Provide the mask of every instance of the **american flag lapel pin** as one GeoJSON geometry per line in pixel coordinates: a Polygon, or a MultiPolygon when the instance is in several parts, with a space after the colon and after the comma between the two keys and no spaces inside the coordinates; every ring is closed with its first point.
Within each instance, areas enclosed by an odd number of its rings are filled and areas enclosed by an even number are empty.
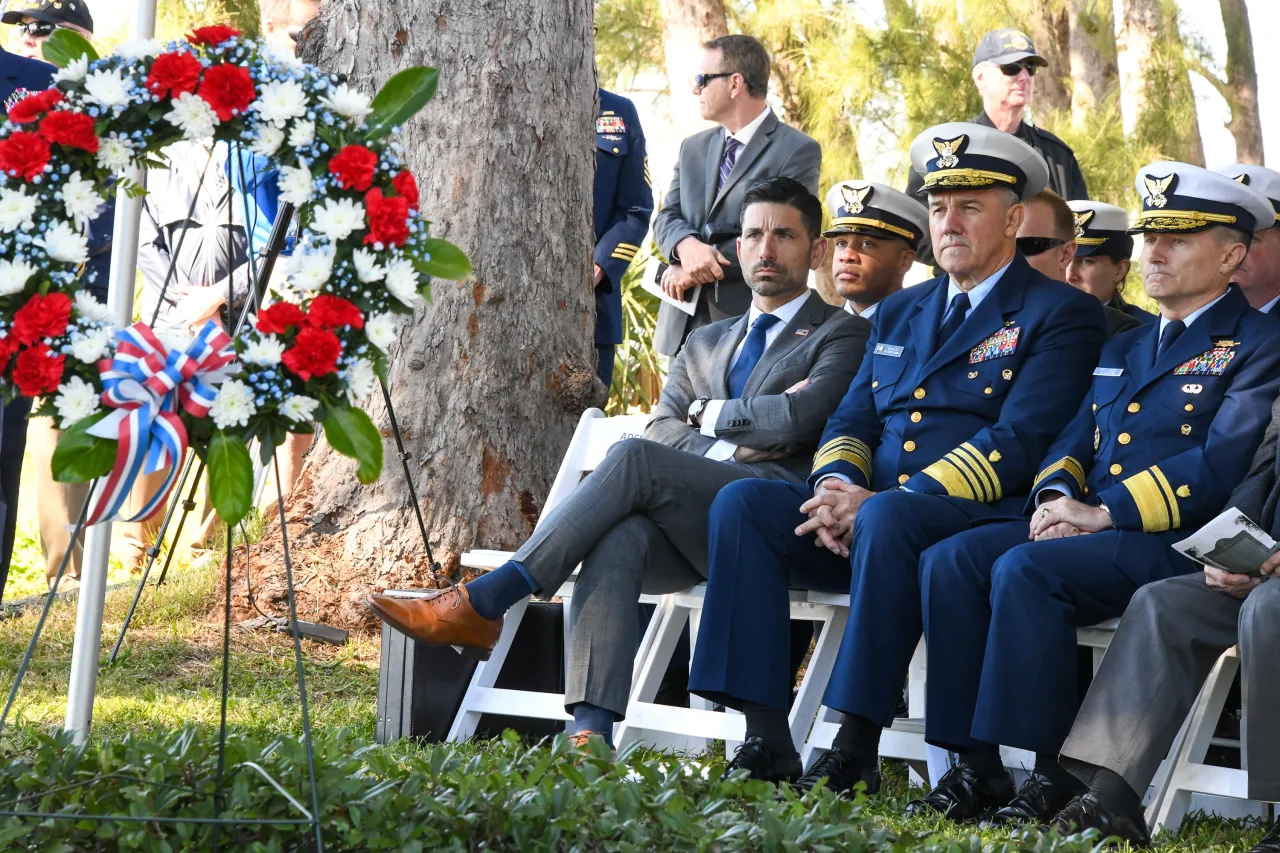
{"type": "Polygon", "coordinates": [[[810,330],[807,328],[796,329],[795,335],[798,336],[803,337],[808,335],[810,330]]]}

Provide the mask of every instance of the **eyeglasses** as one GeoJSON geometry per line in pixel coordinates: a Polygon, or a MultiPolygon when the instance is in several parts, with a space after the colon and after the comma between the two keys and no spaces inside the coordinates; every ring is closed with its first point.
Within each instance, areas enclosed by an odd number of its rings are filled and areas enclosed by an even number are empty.
{"type": "Polygon", "coordinates": [[[1063,245],[1067,242],[1064,238],[1048,237],[1018,237],[1015,242],[1019,250],[1027,257],[1038,255],[1063,245]]]}
{"type": "Polygon", "coordinates": [[[1036,75],[1038,66],[1032,63],[1026,62],[1016,62],[1018,63],[1003,64],[998,67],[1005,76],[1014,77],[1024,70],[1032,77],[1036,75]]]}
{"type": "Polygon", "coordinates": [[[49,38],[56,28],[55,24],[39,21],[26,22],[20,23],[17,25],[24,33],[34,38],[49,38]]]}
{"type": "Polygon", "coordinates": [[[730,77],[737,72],[720,72],[722,73],[698,74],[693,77],[693,81],[695,92],[701,92],[706,86],[710,82],[716,79],[730,77]]]}

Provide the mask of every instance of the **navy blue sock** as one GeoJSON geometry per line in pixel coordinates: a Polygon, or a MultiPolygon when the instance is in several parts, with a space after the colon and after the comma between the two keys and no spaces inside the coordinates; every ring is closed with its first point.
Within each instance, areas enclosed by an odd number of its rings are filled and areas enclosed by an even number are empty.
{"type": "Polygon", "coordinates": [[[487,619],[496,619],[502,616],[509,608],[536,591],[537,585],[522,564],[515,561],[508,561],[501,566],[465,584],[472,605],[479,615],[487,619]]]}
{"type": "Polygon", "coordinates": [[[615,719],[615,712],[581,701],[573,706],[575,733],[588,732],[599,734],[603,736],[611,748],[613,745],[612,730],[615,719]]]}

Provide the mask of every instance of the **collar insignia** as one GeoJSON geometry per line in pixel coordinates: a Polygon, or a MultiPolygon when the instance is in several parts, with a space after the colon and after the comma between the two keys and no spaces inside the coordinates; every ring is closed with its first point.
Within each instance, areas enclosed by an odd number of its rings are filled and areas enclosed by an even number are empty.
{"type": "Polygon", "coordinates": [[[1250,185],[1250,176],[1246,173],[1242,173],[1242,174],[1235,176],[1234,180],[1239,183],[1246,186],[1250,185]]]}

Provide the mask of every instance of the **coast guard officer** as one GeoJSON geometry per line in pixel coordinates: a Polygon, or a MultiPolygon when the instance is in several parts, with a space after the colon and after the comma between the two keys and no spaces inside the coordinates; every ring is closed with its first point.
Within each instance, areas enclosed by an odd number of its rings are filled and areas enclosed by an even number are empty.
{"type": "Polygon", "coordinates": [[[884,184],[860,180],[845,180],[834,185],[827,195],[826,204],[832,218],[831,227],[822,235],[832,241],[832,277],[836,291],[845,301],[845,311],[871,321],[880,302],[889,295],[902,289],[905,276],[916,259],[918,252],[928,244],[928,211],[920,201],[884,184]]]}
{"type": "Polygon", "coordinates": [[[596,169],[593,198],[593,217],[596,242],[593,257],[593,288],[596,304],[595,340],[598,358],[598,373],[607,388],[611,383],[614,363],[614,347],[623,341],[621,294],[622,277],[638,251],[647,232],[654,205],[647,159],[645,139],[635,107],[630,99],[599,89],[600,110],[596,124],[596,169]]]}
{"type": "Polygon", "coordinates": [[[1280,323],[1252,309],[1239,287],[1229,284],[1256,229],[1271,226],[1275,214],[1267,198],[1225,176],[1184,163],[1147,165],[1136,178],[1144,207],[1132,231],[1141,234],[1144,289],[1160,304],[1160,320],[1119,335],[1106,345],[1080,411],[1044,456],[1031,498],[1030,540],[1025,518],[978,526],[926,550],[919,563],[928,649],[926,736],[930,743],[958,752],[960,761],[928,796],[909,805],[909,813],[942,813],[961,821],[996,811],[994,821],[1048,823],[1082,788],[1056,759],[1078,709],[1076,628],[1119,616],[1141,585],[1198,568],[1169,546],[1221,512],[1231,491],[1244,477],[1267,425],[1280,384],[1280,323]],[[998,743],[1036,752],[1035,770],[1016,795],[999,759],[998,743]]]}
{"type": "MultiPolygon", "coordinates": [[[[1280,227],[1274,226],[1256,233],[1247,255],[1232,280],[1240,285],[1251,305],[1266,314],[1280,317],[1280,227]]],[[[1250,164],[1232,164],[1214,168],[1215,172],[1225,175],[1256,190],[1266,197],[1276,211],[1276,220],[1280,225],[1280,172],[1261,166],[1250,164]]]]}
{"type": "Polygon", "coordinates": [[[1132,236],[1128,234],[1129,220],[1127,211],[1115,205],[1085,200],[1067,202],[1074,216],[1076,250],[1074,258],[1067,268],[1066,278],[1069,284],[1093,294],[1106,306],[1124,313],[1143,323],[1155,321],[1155,315],[1127,302],[1123,297],[1122,289],[1129,271],[1134,242],[1132,236]]]}
{"type": "Polygon", "coordinates": [[[921,633],[917,561],[924,548],[970,527],[973,521],[1020,508],[1042,455],[1079,406],[1105,338],[1103,311],[1099,300],[1033,270],[1015,248],[1023,201],[1044,189],[1048,173],[1043,158],[1018,138],[974,123],[947,123],[923,132],[911,146],[913,163],[924,173],[934,254],[949,275],[892,294],[879,305],[867,356],[842,403],[828,422],[807,485],[744,480],[720,490],[710,512],[710,574],[689,689],[746,713],[747,739],[730,765],[765,779],[793,779],[801,770],[787,725],[788,587],[852,592],[852,610],[824,702],[847,715],[834,745],[796,784],[806,791],[826,776],[831,790],[848,791],[860,780],[877,789],[879,734],[892,721],[908,665],[921,633]]]}

